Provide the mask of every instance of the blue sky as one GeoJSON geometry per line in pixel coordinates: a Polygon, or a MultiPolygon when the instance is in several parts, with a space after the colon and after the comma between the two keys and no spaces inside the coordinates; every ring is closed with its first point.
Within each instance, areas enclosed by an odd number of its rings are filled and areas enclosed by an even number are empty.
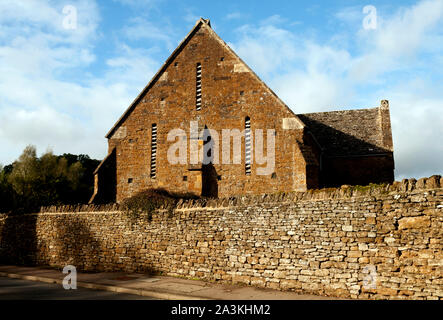
{"type": "Polygon", "coordinates": [[[99,159],[105,156],[107,149],[105,134],[160,67],[169,54],[191,29],[199,17],[209,18],[214,29],[296,113],[375,107],[384,98],[390,101],[396,165],[396,178],[429,176],[443,173],[443,69],[443,0],[402,1],[248,1],[86,0],[0,0],[0,163],[8,164],[17,158],[26,145],[35,144],[41,153],[50,148],[55,153],[84,153],[99,159]],[[365,29],[368,13],[362,9],[369,5],[376,9],[377,24],[365,29]]]}

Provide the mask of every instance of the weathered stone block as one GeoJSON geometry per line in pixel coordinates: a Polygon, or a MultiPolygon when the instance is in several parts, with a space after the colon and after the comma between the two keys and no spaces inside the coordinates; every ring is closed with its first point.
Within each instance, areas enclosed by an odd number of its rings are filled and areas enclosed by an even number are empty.
{"type": "Polygon", "coordinates": [[[235,283],[239,283],[250,284],[251,280],[251,277],[249,276],[235,275],[232,277],[232,281],[235,283]]]}
{"type": "Polygon", "coordinates": [[[378,294],[386,296],[390,296],[395,297],[397,295],[398,291],[397,289],[387,288],[377,288],[376,291],[378,294]]]}
{"type": "Polygon", "coordinates": [[[361,252],[359,251],[349,251],[347,254],[348,257],[353,258],[357,258],[361,257],[361,252]]]}
{"type": "Polygon", "coordinates": [[[251,285],[254,286],[260,287],[264,287],[266,286],[266,282],[265,278],[255,277],[251,277],[250,282],[251,285]]]}
{"type": "Polygon", "coordinates": [[[410,229],[414,229],[425,228],[430,226],[430,217],[428,216],[419,216],[417,217],[405,217],[398,220],[398,228],[399,230],[410,229]]]}
{"type": "Polygon", "coordinates": [[[283,290],[300,289],[301,289],[302,286],[301,283],[296,280],[281,280],[280,284],[280,288],[283,290]]]}

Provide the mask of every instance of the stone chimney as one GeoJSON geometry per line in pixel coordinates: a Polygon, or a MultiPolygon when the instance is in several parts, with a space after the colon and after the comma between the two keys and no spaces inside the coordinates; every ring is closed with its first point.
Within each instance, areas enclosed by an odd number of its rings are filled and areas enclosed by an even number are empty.
{"type": "Polygon", "coordinates": [[[393,143],[391,125],[390,116],[389,101],[387,100],[382,100],[380,104],[379,111],[380,124],[382,133],[382,143],[384,147],[388,150],[393,152],[393,143]]]}

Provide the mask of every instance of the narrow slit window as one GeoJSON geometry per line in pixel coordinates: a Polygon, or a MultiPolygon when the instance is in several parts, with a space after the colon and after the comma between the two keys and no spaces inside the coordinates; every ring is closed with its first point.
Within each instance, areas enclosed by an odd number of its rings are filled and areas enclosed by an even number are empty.
{"type": "Polygon", "coordinates": [[[196,70],[196,109],[197,111],[201,110],[202,102],[202,68],[201,63],[197,63],[196,70]]]}
{"type": "Polygon", "coordinates": [[[251,142],[252,144],[251,137],[251,125],[250,118],[246,116],[245,121],[245,174],[250,176],[251,172],[251,142]]]}
{"type": "Polygon", "coordinates": [[[157,157],[156,158],[157,152],[157,126],[156,124],[152,124],[151,144],[151,159],[150,176],[152,179],[156,179],[157,157]]]}

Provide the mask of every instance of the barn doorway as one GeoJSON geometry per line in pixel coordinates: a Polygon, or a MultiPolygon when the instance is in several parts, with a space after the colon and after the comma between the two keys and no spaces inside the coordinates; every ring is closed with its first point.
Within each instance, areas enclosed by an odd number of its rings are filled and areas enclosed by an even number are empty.
{"type": "Polygon", "coordinates": [[[207,126],[205,126],[203,136],[203,153],[202,176],[202,191],[201,195],[205,197],[218,198],[218,179],[219,177],[213,163],[214,157],[214,142],[209,130],[207,126]]]}

